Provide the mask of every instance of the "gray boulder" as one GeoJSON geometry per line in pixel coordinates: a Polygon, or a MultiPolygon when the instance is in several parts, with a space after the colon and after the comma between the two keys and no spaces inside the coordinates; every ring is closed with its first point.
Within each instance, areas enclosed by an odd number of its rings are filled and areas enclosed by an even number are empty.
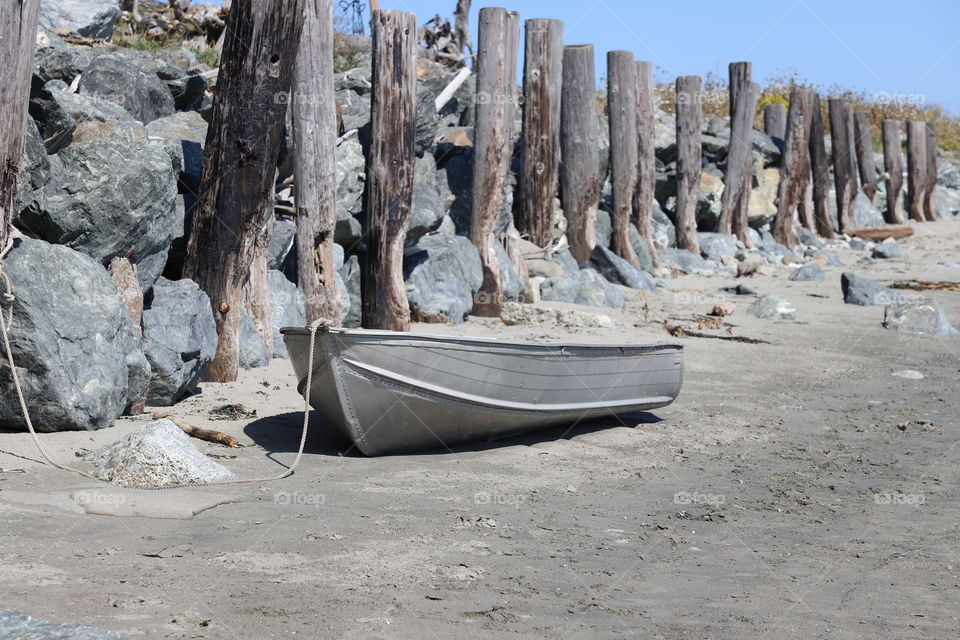
{"type": "Polygon", "coordinates": [[[242,309],[239,328],[239,366],[243,369],[249,369],[267,366],[271,360],[267,346],[246,309],[242,309]]]}
{"type": "Polygon", "coordinates": [[[702,257],[698,254],[693,253],[684,249],[671,249],[662,249],[658,251],[659,263],[661,266],[673,268],[685,273],[691,273],[708,268],[702,257]]]}
{"type": "Polygon", "coordinates": [[[122,107],[137,120],[145,124],[162,117],[172,115],[176,109],[174,99],[167,85],[154,74],[144,72],[123,55],[118,53],[108,53],[95,57],[84,71],[79,84],[79,90],[81,94],[112,102],[122,107]]]}
{"type": "MultiPolygon", "coordinates": [[[[296,226],[293,221],[285,218],[276,218],[270,238],[268,249],[268,269],[276,270],[280,270],[284,267],[284,262],[294,249],[294,245],[296,232],[296,226]]],[[[341,261],[342,263],[342,247],[341,250],[341,261]]]]}
{"type": "Polygon", "coordinates": [[[190,279],[172,281],[161,278],[154,284],[152,301],[143,311],[143,349],[152,370],[147,400],[150,405],[170,406],[196,388],[206,366],[214,358],[219,340],[209,297],[190,279]]]}
{"type": "Polygon", "coordinates": [[[361,277],[359,261],[355,254],[345,259],[343,267],[337,272],[340,277],[338,281],[343,283],[344,288],[340,289],[342,305],[342,323],[344,327],[353,328],[360,327],[362,318],[361,277]],[[345,292],[347,297],[342,297],[345,292]]]}
{"type": "Polygon", "coordinates": [[[824,247],[824,242],[813,232],[803,226],[797,228],[799,241],[805,245],[821,249],[824,247]]]}
{"type": "Polygon", "coordinates": [[[177,181],[169,157],[161,145],[118,137],[118,139],[96,139],[75,143],[57,154],[60,166],[44,189],[42,207],[27,207],[15,222],[19,228],[48,242],[65,245],[82,252],[105,264],[115,257],[125,255],[138,267],[138,277],[142,288],[147,291],[163,270],[174,235],[183,229],[182,212],[177,207],[177,181]]]}
{"type": "Polygon", "coordinates": [[[735,236],[727,234],[707,232],[700,232],[697,234],[701,255],[705,258],[719,261],[725,256],[732,257],[736,255],[737,249],[735,236]]]}
{"type": "Polygon", "coordinates": [[[415,246],[404,258],[404,275],[407,297],[415,316],[428,320],[449,321],[455,324],[463,322],[473,307],[475,295],[482,285],[483,277],[479,255],[476,248],[466,237],[436,234],[422,237],[415,246]]]}
{"type": "Polygon", "coordinates": [[[109,631],[78,623],[56,623],[43,621],[29,616],[10,611],[0,611],[0,637],[4,640],[129,640],[129,637],[116,632],[109,631]]]}
{"type": "Polygon", "coordinates": [[[652,280],[644,273],[600,244],[594,247],[590,260],[590,266],[610,282],[643,291],[655,291],[656,287],[652,280]]]}
{"type": "MultiPolygon", "coordinates": [[[[21,170],[18,175],[15,194],[13,215],[17,218],[21,211],[30,206],[37,207],[43,207],[43,188],[50,180],[52,169],[51,160],[48,156],[38,129],[34,120],[28,117],[26,121],[21,158],[21,170]]],[[[60,160],[54,157],[53,162],[57,164],[60,160]]]]}
{"type": "Polygon", "coordinates": [[[630,242],[642,270],[649,271],[653,271],[653,263],[650,251],[650,246],[646,239],[642,237],[634,224],[629,224],[628,229],[630,238],[630,242]]]}
{"type": "Polygon", "coordinates": [[[234,473],[197,450],[188,437],[175,423],[168,419],[160,419],[139,428],[116,442],[84,455],[84,460],[93,464],[93,475],[99,479],[117,485],[130,488],[151,489],[183,484],[200,485],[232,480],[236,477],[234,473]]]}
{"type": "Polygon", "coordinates": [[[73,32],[85,37],[109,40],[112,36],[115,26],[121,15],[118,2],[109,0],[42,0],[40,7],[39,24],[41,28],[56,32],[73,32]]]}
{"type": "Polygon", "coordinates": [[[878,227],[883,227],[886,223],[881,212],[874,206],[870,200],[862,191],[858,191],[855,203],[854,215],[857,228],[878,227]]]}
{"type": "Polygon", "coordinates": [[[884,328],[909,333],[931,335],[958,335],[958,331],[950,325],[946,315],[938,303],[931,298],[919,297],[906,301],[893,302],[885,306],[883,324],[884,328]]]}
{"type": "Polygon", "coordinates": [[[654,241],[659,247],[666,248],[670,248],[675,247],[676,241],[676,231],[674,225],[666,213],[664,213],[658,202],[654,200],[652,223],[652,236],[654,241]]]}
{"type": "Polygon", "coordinates": [[[194,192],[198,192],[203,159],[203,152],[208,126],[206,122],[196,111],[185,111],[154,120],[146,125],[147,134],[162,141],[175,166],[180,173],[180,180],[186,188],[194,192]]]}
{"type": "Polygon", "coordinates": [[[348,249],[353,249],[360,240],[362,235],[360,217],[363,211],[363,197],[365,185],[365,159],[361,144],[355,137],[339,145],[336,150],[336,169],[337,191],[335,242],[348,249]]]}
{"type": "MultiPolygon", "coordinates": [[[[144,394],[150,375],[150,367],[140,348],[140,342],[116,287],[105,269],[87,256],[68,248],[32,239],[19,239],[5,260],[5,268],[11,279],[16,298],[13,305],[12,351],[34,424],[39,431],[92,430],[110,426],[126,407],[144,394]]],[[[0,428],[25,428],[8,366],[0,369],[0,428]]]]}
{"type": "Polygon", "coordinates": [[[495,242],[494,244],[500,268],[501,284],[502,295],[505,301],[521,301],[525,290],[524,283],[520,275],[511,261],[507,252],[500,242],[495,242]]]}
{"type": "Polygon", "coordinates": [[[875,281],[861,277],[849,272],[843,272],[841,276],[841,285],[845,303],[863,306],[885,305],[905,298],[900,292],[890,289],[875,281]]]}
{"type": "Polygon", "coordinates": [[[95,97],[70,93],[66,91],[54,89],[43,89],[31,101],[31,113],[35,115],[40,132],[48,153],[53,154],[71,144],[77,126],[83,123],[103,123],[134,122],[134,118],[120,106],[112,102],[95,97]]]}
{"type": "Polygon", "coordinates": [[[900,245],[892,241],[890,242],[884,242],[875,246],[871,254],[873,258],[880,259],[907,259],[908,255],[900,245]]]}
{"type": "Polygon", "coordinates": [[[550,262],[560,266],[560,275],[548,277],[540,284],[541,298],[546,301],[569,302],[577,302],[580,295],[580,269],[572,255],[568,250],[562,250],[553,254],[550,262]]]}
{"type": "Polygon", "coordinates": [[[417,158],[415,165],[411,216],[406,238],[406,246],[414,246],[422,236],[436,229],[440,224],[445,214],[445,209],[438,185],[436,162],[430,154],[417,158]]]}
{"type": "Polygon", "coordinates": [[[625,300],[623,295],[617,289],[595,270],[591,268],[586,268],[579,271],[578,278],[578,290],[574,303],[585,305],[618,308],[624,305],[625,300]]]}
{"type": "Polygon", "coordinates": [[[818,263],[811,262],[795,270],[789,277],[790,281],[806,282],[810,281],[817,282],[821,282],[825,280],[824,272],[818,263]]]}
{"type": "Polygon", "coordinates": [[[284,327],[301,327],[306,325],[306,318],[305,299],[295,284],[289,281],[282,272],[275,270],[268,270],[267,275],[268,296],[273,328],[273,357],[285,358],[289,356],[281,334],[280,329],[284,327]]]}
{"type": "Polygon", "coordinates": [[[796,306],[792,303],[780,297],[773,294],[767,294],[760,297],[752,303],[748,310],[755,316],[762,319],[785,320],[799,320],[796,306]]]}

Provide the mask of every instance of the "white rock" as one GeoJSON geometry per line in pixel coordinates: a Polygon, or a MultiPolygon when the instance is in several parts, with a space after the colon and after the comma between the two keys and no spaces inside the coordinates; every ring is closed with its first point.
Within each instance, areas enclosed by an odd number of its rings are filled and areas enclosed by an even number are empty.
{"type": "Polygon", "coordinates": [[[924,379],[925,376],[919,371],[908,369],[893,372],[892,375],[897,377],[914,380],[919,380],[924,379]]]}

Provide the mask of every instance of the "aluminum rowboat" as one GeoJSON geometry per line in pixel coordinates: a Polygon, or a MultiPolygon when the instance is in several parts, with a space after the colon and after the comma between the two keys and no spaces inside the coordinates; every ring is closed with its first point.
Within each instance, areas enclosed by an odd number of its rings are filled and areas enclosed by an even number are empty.
{"type": "MultiPolygon", "coordinates": [[[[646,344],[592,344],[544,343],[383,331],[320,328],[316,336],[310,405],[331,420],[363,454],[370,456],[447,448],[464,441],[486,438],[600,417],[653,409],[670,404],[680,391],[683,376],[682,345],[665,342],[646,344]]],[[[306,390],[309,342],[309,328],[283,328],[283,334],[302,395],[306,390]]]]}

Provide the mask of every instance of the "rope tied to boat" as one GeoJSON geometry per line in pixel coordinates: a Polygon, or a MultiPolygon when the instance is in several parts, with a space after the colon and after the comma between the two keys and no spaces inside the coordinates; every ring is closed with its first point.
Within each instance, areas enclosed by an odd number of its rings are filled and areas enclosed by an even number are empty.
{"type": "MultiPolygon", "coordinates": [[[[34,444],[45,462],[55,468],[75,474],[88,479],[100,481],[100,479],[85,471],[59,463],[52,459],[40,441],[31,418],[13,356],[10,338],[10,333],[13,323],[13,304],[16,299],[13,293],[12,283],[5,267],[5,259],[13,245],[14,239],[12,235],[0,253],[0,278],[3,282],[4,291],[2,297],[8,306],[6,319],[0,311],[0,326],[5,354],[23,417],[34,444]]],[[[304,407],[301,437],[295,459],[286,470],[274,476],[236,479],[207,483],[182,483],[146,488],[153,490],[180,488],[195,486],[215,486],[269,482],[283,479],[293,474],[300,463],[304,452],[308,432],[311,390],[314,365],[314,356],[316,335],[319,330],[329,328],[329,324],[322,320],[316,320],[309,325],[309,348],[306,390],[304,394],[304,407]]]]}

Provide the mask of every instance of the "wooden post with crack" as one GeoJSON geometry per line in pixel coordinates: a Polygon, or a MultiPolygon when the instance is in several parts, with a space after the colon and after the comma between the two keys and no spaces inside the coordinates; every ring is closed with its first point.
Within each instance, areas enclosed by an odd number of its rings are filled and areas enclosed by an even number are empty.
{"type": "Polygon", "coordinates": [[[778,191],[778,211],[772,225],[772,234],[778,242],[792,249],[798,243],[796,213],[809,184],[811,172],[809,154],[810,111],[812,110],[812,90],[805,88],[795,87],[791,92],[783,154],[781,164],[781,175],[778,191]]]}
{"type": "Polygon", "coordinates": [[[231,381],[237,378],[239,357],[239,322],[244,304],[243,289],[254,257],[256,236],[267,214],[271,216],[277,156],[280,148],[293,67],[302,27],[302,0],[234,0],[230,11],[211,124],[207,135],[200,191],[184,268],[184,276],[193,279],[211,299],[219,340],[216,354],[205,373],[208,381],[231,381]]]}
{"type": "Polygon", "coordinates": [[[409,331],[410,311],[403,278],[403,255],[407,230],[412,207],[415,155],[416,65],[417,27],[415,14],[396,11],[375,11],[373,17],[373,63],[371,117],[371,141],[367,169],[367,212],[368,222],[366,262],[364,275],[362,324],[364,328],[409,331]]]}
{"type": "Polygon", "coordinates": [[[599,174],[599,123],[597,114],[596,89],[593,44],[566,45],[563,51],[561,117],[561,151],[560,182],[562,206],[568,222],[567,234],[571,253],[578,262],[588,261],[596,242],[596,222],[601,188],[599,174]]]}
{"type": "Polygon", "coordinates": [[[652,239],[652,216],[656,179],[655,134],[655,98],[652,65],[650,61],[636,61],[637,121],[638,145],[637,180],[634,194],[632,222],[646,243],[652,266],[658,266],[657,252],[652,239]]]}
{"type": "Polygon", "coordinates": [[[40,0],[1,0],[0,7],[0,84],[3,88],[0,92],[0,217],[0,251],[6,248],[11,229],[17,180],[20,168],[25,120],[27,111],[35,51],[40,0]]]}
{"type": "Polygon", "coordinates": [[[886,195],[887,205],[885,215],[886,221],[891,224],[901,224],[905,222],[902,203],[903,187],[903,161],[901,145],[900,122],[895,120],[884,120],[882,124],[882,131],[884,162],[884,170],[886,174],[886,195]]]}
{"type": "Polygon", "coordinates": [[[699,255],[699,243],[697,233],[696,207],[700,190],[701,158],[701,80],[700,76],[681,76],[676,79],[676,141],[678,153],[677,167],[676,230],[677,248],[684,249],[699,255]]]}
{"type": "Polygon", "coordinates": [[[832,150],[839,231],[844,232],[854,224],[854,205],[857,192],[856,175],[856,168],[850,119],[848,115],[849,108],[844,100],[840,98],[830,98],[829,103],[829,112],[832,150]]]}
{"type": "Polygon", "coordinates": [[[735,62],[729,64],[730,139],[726,162],[727,168],[725,176],[721,212],[717,231],[726,234],[734,233],[744,244],[749,244],[748,227],[749,200],[752,188],[753,168],[752,139],[753,125],[759,88],[751,79],[751,62],[735,62]]]}
{"type": "Polygon", "coordinates": [[[934,203],[934,198],[937,181],[937,158],[936,154],[937,146],[937,140],[936,127],[933,122],[927,122],[925,129],[926,136],[925,145],[926,159],[925,164],[926,178],[923,207],[924,211],[924,216],[927,221],[936,221],[936,213],[934,203]]]}
{"type": "Polygon", "coordinates": [[[337,121],[333,73],[334,32],[332,0],[305,0],[303,33],[296,59],[291,105],[295,149],[296,237],[298,284],[306,303],[307,323],[321,318],[332,326],[339,325],[341,305],[335,279],[333,245],[336,222],[336,157],[337,121]]]}
{"type": "Polygon", "coordinates": [[[926,123],[922,121],[908,121],[907,126],[907,153],[908,175],[909,215],[911,220],[921,222],[926,220],[924,206],[927,181],[926,123]]]}
{"type": "Polygon", "coordinates": [[[829,180],[830,160],[826,152],[825,141],[824,137],[825,133],[819,94],[814,92],[811,99],[809,152],[811,164],[812,192],[812,203],[815,230],[819,236],[826,238],[835,238],[832,222],[829,215],[828,199],[829,195],[829,180]]]}
{"type": "Polygon", "coordinates": [[[513,118],[516,100],[515,82],[519,29],[519,14],[505,9],[486,7],[480,10],[477,59],[476,112],[470,239],[479,251],[483,275],[482,285],[476,296],[472,310],[472,314],[488,317],[500,317],[503,301],[500,267],[495,245],[498,240],[495,234],[497,222],[504,207],[510,164],[512,158],[513,118]]]}
{"type": "Polygon", "coordinates": [[[629,229],[633,216],[632,210],[637,182],[638,155],[636,63],[632,52],[624,50],[615,50],[607,53],[608,77],[608,106],[610,141],[610,159],[613,199],[611,249],[614,253],[636,267],[640,267],[639,261],[633,249],[629,229]]]}

